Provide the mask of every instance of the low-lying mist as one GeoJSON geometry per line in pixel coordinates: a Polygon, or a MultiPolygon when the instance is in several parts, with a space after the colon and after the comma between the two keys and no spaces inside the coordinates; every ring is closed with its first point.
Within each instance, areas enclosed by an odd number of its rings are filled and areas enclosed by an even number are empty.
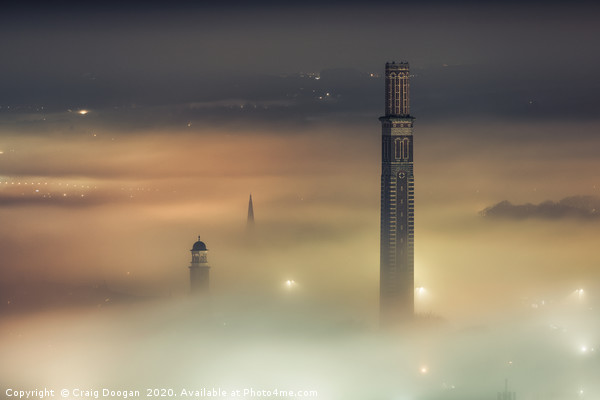
{"type": "Polygon", "coordinates": [[[337,399],[381,398],[386,399],[466,399],[491,398],[504,389],[504,380],[508,379],[510,390],[518,393],[519,398],[576,399],[580,390],[598,394],[597,374],[599,370],[598,325],[594,318],[588,293],[574,293],[558,302],[539,303],[535,308],[528,305],[520,311],[479,324],[459,323],[420,316],[414,324],[396,331],[379,331],[376,321],[341,305],[327,305],[299,291],[281,286],[279,293],[224,293],[203,297],[186,296],[132,305],[84,311],[49,312],[32,316],[15,316],[4,320],[0,329],[3,383],[16,388],[42,387],[92,390],[104,388],[145,392],[146,388],[173,388],[177,394],[183,389],[219,388],[229,391],[251,388],[255,390],[315,390],[318,398],[337,399]]]}
{"type": "MultiPolygon", "coordinates": [[[[594,317],[598,279],[597,222],[578,219],[485,219],[478,212],[505,199],[517,204],[596,194],[596,153],[584,150],[557,163],[558,142],[539,143],[536,137],[557,127],[540,124],[517,124],[500,140],[506,125],[472,123],[455,130],[445,125],[425,124],[415,127],[416,223],[415,292],[417,323],[399,331],[379,331],[377,321],[379,265],[379,137],[377,125],[332,125],[317,122],[296,129],[264,125],[262,131],[232,127],[192,127],[161,131],[128,133],[75,125],[72,132],[49,135],[16,134],[3,137],[0,165],[6,173],[0,177],[0,243],[2,288],[26,288],[2,292],[0,374],[10,387],[103,388],[138,390],[155,387],[190,388],[317,390],[322,399],[494,399],[506,379],[521,399],[569,399],[598,392],[598,328],[594,317]],[[208,247],[211,287],[210,298],[189,297],[189,250],[199,234],[208,247]],[[254,197],[255,229],[245,227],[249,193],[254,197]],[[63,289],[74,295],[53,303],[48,297],[63,289]],[[489,139],[477,137],[484,130],[489,139]]],[[[593,147],[589,124],[581,126],[580,140],[593,147]]]]}

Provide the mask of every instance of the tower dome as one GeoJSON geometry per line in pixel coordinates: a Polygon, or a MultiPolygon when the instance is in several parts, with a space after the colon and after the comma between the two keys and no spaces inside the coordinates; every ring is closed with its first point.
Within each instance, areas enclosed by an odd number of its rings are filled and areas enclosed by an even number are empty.
{"type": "Polygon", "coordinates": [[[192,247],[191,251],[207,251],[207,249],[205,243],[200,240],[200,235],[198,238],[198,241],[193,244],[193,249],[192,247]]]}

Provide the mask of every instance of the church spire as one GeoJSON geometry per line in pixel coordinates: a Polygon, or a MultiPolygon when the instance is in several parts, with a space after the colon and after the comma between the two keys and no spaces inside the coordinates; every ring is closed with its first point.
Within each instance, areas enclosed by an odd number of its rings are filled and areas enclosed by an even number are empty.
{"type": "Polygon", "coordinates": [[[249,200],[248,209],[247,226],[250,228],[254,226],[254,216],[252,199],[252,195],[250,194],[249,200]]]}

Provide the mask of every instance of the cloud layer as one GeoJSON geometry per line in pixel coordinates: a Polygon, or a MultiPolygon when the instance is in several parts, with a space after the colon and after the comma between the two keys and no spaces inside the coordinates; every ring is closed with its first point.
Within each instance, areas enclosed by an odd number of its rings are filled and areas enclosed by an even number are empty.
{"type": "Polygon", "coordinates": [[[529,203],[520,205],[514,205],[506,200],[500,202],[481,211],[480,216],[492,218],[509,218],[513,219],[536,218],[549,219],[572,218],[597,219],[600,217],[600,198],[593,196],[570,196],[555,202],[551,201],[547,201],[537,204],[533,204],[529,203]]]}

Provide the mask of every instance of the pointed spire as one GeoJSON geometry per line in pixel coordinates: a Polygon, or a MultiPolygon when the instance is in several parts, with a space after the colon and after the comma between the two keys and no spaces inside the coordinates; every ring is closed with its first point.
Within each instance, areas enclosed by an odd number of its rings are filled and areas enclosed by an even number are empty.
{"type": "Polygon", "coordinates": [[[248,209],[247,225],[248,227],[252,227],[254,224],[254,216],[252,199],[252,195],[250,193],[248,209]]]}

